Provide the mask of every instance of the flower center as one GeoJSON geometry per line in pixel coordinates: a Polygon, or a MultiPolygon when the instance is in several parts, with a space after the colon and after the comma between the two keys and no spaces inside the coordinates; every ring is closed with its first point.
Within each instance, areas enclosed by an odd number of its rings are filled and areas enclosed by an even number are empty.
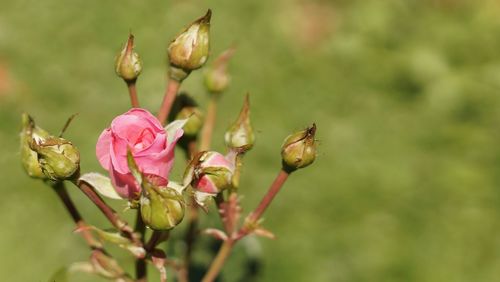
{"type": "Polygon", "coordinates": [[[151,129],[147,128],[143,130],[136,140],[133,146],[135,150],[141,150],[149,146],[153,143],[154,139],[154,135],[151,129]]]}

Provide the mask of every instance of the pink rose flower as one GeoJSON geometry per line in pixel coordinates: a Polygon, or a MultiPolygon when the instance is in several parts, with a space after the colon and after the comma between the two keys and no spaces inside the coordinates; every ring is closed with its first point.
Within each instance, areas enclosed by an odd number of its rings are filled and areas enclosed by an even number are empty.
{"type": "Polygon", "coordinates": [[[110,128],[104,130],[101,134],[96,145],[96,154],[101,166],[108,171],[113,184],[118,194],[124,198],[135,199],[139,196],[141,189],[140,184],[136,182],[128,167],[127,160],[127,149],[130,149],[139,169],[142,173],[151,177],[163,185],[168,184],[168,176],[173,165],[175,144],[183,133],[183,129],[177,129],[173,135],[167,138],[167,133],[156,117],[146,110],[138,108],[134,108],[123,114],[116,117],[112,122],[110,128]]]}

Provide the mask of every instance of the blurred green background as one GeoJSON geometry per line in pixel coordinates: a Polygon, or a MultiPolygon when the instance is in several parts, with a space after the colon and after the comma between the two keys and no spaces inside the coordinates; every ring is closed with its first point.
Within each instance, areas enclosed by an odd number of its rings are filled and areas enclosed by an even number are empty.
{"type": "MultiPolygon", "coordinates": [[[[383,0],[171,1],[65,1],[1,0],[0,21],[0,172],[2,181],[0,207],[0,281],[46,281],[59,267],[87,259],[88,250],[80,236],[72,234],[73,224],[53,192],[25,175],[19,163],[18,136],[20,112],[30,112],[42,127],[57,133],[70,114],[80,113],[66,134],[82,151],[82,171],[101,171],[94,154],[96,138],[115,116],[126,111],[129,105],[125,84],[114,75],[113,61],[131,29],[136,37],[136,49],[144,60],[144,70],[138,82],[139,97],[143,107],[156,112],[163,94],[167,44],[183,26],[212,8],[212,53],[216,54],[236,42],[238,49],[230,68],[233,78],[231,87],[221,100],[213,148],[223,150],[222,132],[237,115],[245,92],[251,92],[253,124],[257,131],[257,144],[245,159],[242,181],[243,204],[247,212],[256,205],[280,167],[279,149],[284,136],[313,122],[318,124],[319,156],[313,165],[293,175],[266,215],[265,225],[277,235],[277,240],[251,239],[237,248],[223,272],[223,281],[244,281],[249,256],[260,256],[256,281],[498,281],[500,274],[500,47],[500,2],[496,0],[473,1],[445,0],[383,0]]],[[[110,227],[106,221],[80,192],[71,186],[71,193],[85,218],[96,226],[110,227]]],[[[204,104],[208,98],[201,84],[201,72],[197,71],[188,78],[182,88],[204,104]]],[[[201,266],[208,264],[212,255],[205,251],[197,253],[196,262],[201,266]]],[[[113,254],[131,267],[133,262],[124,251],[113,249],[113,254]]],[[[180,179],[184,161],[180,152],[173,178],[180,179]]],[[[220,224],[212,211],[204,220],[204,226],[220,224]]],[[[71,281],[97,281],[89,275],[75,275],[71,281]]],[[[182,236],[184,225],[172,232],[174,237],[182,236]]],[[[211,242],[205,238],[199,249],[206,249],[211,242]]],[[[114,202],[114,207],[121,211],[123,204],[114,202]]],[[[124,215],[132,221],[133,212],[124,215]]]]}

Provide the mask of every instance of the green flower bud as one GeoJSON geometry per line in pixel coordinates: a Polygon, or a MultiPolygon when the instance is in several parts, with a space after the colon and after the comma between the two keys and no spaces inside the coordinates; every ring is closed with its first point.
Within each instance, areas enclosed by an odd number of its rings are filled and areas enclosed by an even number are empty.
{"type": "Polygon", "coordinates": [[[225,142],[227,147],[241,153],[245,152],[249,150],[253,147],[255,141],[255,137],[253,131],[250,121],[250,112],[249,95],[247,94],[245,99],[244,104],[239,115],[237,119],[228,129],[225,134],[225,142]]]}
{"type": "Polygon", "coordinates": [[[185,208],[185,204],[180,193],[174,189],[167,187],[158,187],[144,178],[142,185],[142,192],[140,200],[141,215],[143,220],[146,225],[155,230],[168,230],[173,228],[181,222],[184,216],[185,208]]]}
{"type": "Polygon", "coordinates": [[[131,82],[136,80],[142,70],[142,62],[138,54],[134,50],[134,35],[130,34],[127,42],[121,52],[117,56],[115,62],[115,70],[117,75],[122,78],[127,82],[131,82]]]}
{"type": "Polygon", "coordinates": [[[34,121],[31,116],[23,112],[22,119],[22,129],[20,135],[20,151],[22,164],[25,170],[31,177],[44,179],[46,178],[38,161],[38,156],[37,152],[31,149],[30,145],[33,139],[39,141],[43,140],[49,136],[48,132],[36,126],[34,121]]]}
{"type": "Polygon", "coordinates": [[[204,65],[208,58],[209,52],[209,34],[211,14],[210,8],[204,16],[194,22],[189,26],[171,42],[168,48],[168,55],[171,67],[170,73],[170,77],[179,81],[183,80],[192,70],[196,70],[204,65]]]}
{"type": "Polygon", "coordinates": [[[312,126],[288,136],[285,140],[281,151],[283,167],[286,170],[290,172],[300,168],[303,168],[311,164],[315,160],[316,154],[316,147],[315,140],[316,126],[314,123],[312,126]]]}
{"type": "Polygon", "coordinates": [[[80,155],[78,149],[69,141],[63,138],[50,136],[42,140],[33,139],[30,145],[31,149],[35,151],[38,155],[38,161],[43,173],[48,178],[55,181],[70,179],[77,174],[79,169],[80,155]]]}
{"type": "Polygon", "coordinates": [[[179,112],[176,117],[177,120],[188,119],[186,123],[183,128],[184,132],[184,136],[193,137],[197,136],[201,129],[203,125],[203,116],[200,110],[196,107],[191,107],[183,107],[179,112]]]}
{"type": "Polygon", "coordinates": [[[227,72],[227,67],[229,60],[233,55],[235,51],[235,48],[230,48],[222,53],[204,73],[204,79],[205,85],[208,91],[213,94],[219,94],[224,91],[228,87],[230,80],[230,76],[227,72]]]}

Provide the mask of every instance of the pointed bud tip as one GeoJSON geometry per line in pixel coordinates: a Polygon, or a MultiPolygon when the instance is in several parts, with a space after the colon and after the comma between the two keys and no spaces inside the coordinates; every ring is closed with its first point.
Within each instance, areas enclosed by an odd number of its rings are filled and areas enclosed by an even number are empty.
{"type": "Polygon", "coordinates": [[[210,9],[208,9],[205,15],[201,18],[199,20],[200,23],[210,23],[211,18],[212,14],[212,10],[210,9]]]}
{"type": "Polygon", "coordinates": [[[250,118],[250,102],[249,93],[247,93],[241,110],[239,115],[235,122],[229,127],[225,134],[225,142],[227,147],[240,153],[244,153],[252,148],[255,142],[255,137],[251,123],[250,118]]]}

